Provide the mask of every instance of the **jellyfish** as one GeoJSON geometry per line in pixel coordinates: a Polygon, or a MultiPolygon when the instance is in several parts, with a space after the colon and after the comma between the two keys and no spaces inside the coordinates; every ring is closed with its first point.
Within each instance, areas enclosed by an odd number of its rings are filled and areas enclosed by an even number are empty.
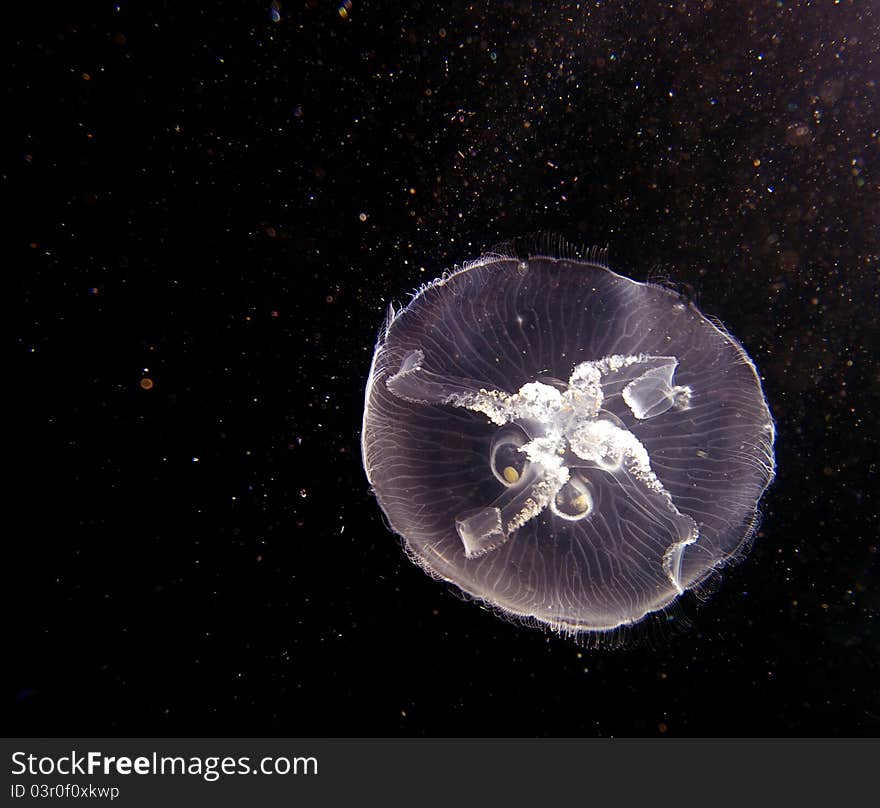
{"type": "Polygon", "coordinates": [[[508,617],[570,635],[610,632],[668,608],[682,593],[699,587],[726,565],[745,554],[757,525],[759,500],[774,477],[774,425],[754,362],[733,336],[670,288],[632,280],[611,270],[599,252],[582,261],[539,254],[525,258],[499,253],[482,257],[420,288],[406,308],[390,309],[376,346],[366,388],[361,451],[366,475],[391,528],[402,537],[407,554],[425,570],[508,617]]]}

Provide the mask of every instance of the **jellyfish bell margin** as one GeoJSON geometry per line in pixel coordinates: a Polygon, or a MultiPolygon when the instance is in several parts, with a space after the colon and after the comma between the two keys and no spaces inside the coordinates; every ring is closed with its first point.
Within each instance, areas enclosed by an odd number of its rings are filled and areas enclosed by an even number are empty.
{"type": "Polygon", "coordinates": [[[624,278],[599,260],[494,254],[467,264],[420,288],[406,308],[390,310],[375,349],[365,395],[361,450],[367,478],[392,529],[403,537],[408,555],[427,571],[509,617],[571,635],[600,635],[639,623],[744,554],[757,524],[757,504],[775,474],[774,426],[754,364],[735,338],[669,289],[624,278]]]}

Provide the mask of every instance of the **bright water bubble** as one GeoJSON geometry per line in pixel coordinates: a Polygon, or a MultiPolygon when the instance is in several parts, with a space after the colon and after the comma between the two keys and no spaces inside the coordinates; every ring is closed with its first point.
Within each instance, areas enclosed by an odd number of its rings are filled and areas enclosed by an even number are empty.
{"type": "Polygon", "coordinates": [[[409,555],[432,575],[448,581],[509,616],[543,624],[562,633],[603,632],[634,623],[667,605],[742,553],[756,527],[758,501],[774,476],[774,426],[755,367],[738,341],[671,290],[621,277],[598,261],[490,255],[423,287],[403,310],[391,312],[378,340],[366,392],[362,444],[365,472],[393,529],[404,538],[409,555]]]}

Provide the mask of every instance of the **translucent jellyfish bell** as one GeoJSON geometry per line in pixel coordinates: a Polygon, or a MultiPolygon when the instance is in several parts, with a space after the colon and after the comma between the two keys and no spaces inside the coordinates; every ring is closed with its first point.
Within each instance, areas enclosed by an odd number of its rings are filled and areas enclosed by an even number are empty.
{"type": "Polygon", "coordinates": [[[423,287],[404,310],[391,311],[376,347],[366,392],[362,444],[366,474],[393,529],[403,537],[411,556],[426,569],[503,612],[566,633],[606,631],[635,622],[667,605],[741,553],[755,526],[758,501],[774,476],[774,427],[754,364],[732,336],[668,289],[623,278],[599,262],[535,256],[527,260],[493,254],[423,287]]]}

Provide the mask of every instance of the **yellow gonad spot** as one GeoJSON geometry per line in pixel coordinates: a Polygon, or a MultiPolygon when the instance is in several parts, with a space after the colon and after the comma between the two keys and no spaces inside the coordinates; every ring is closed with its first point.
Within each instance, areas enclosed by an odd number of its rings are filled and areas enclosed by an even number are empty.
{"type": "Polygon", "coordinates": [[[581,494],[572,503],[574,507],[578,513],[582,513],[588,510],[590,506],[589,498],[585,494],[581,494]]]}
{"type": "Polygon", "coordinates": [[[518,481],[520,477],[519,472],[515,468],[511,466],[506,466],[503,471],[503,476],[506,482],[512,484],[518,481]]]}

